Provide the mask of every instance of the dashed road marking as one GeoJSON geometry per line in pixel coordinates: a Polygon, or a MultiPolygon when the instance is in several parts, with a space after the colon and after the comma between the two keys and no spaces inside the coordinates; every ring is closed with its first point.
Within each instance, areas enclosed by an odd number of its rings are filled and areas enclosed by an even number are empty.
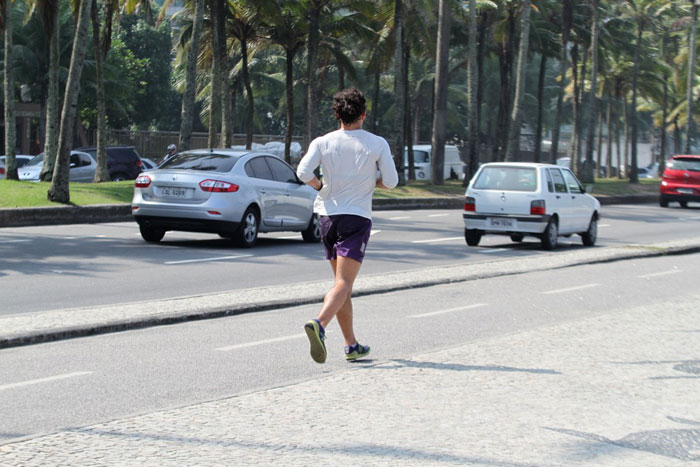
{"type": "Polygon", "coordinates": [[[420,240],[412,241],[411,243],[419,244],[422,243],[444,242],[447,241],[461,240],[465,237],[462,236],[458,237],[451,237],[432,239],[420,240]]]}
{"type": "Polygon", "coordinates": [[[436,214],[428,215],[427,217],[431,218],[440,217],[446,217],[450,215],[451,214],[445,213],[441,214],[436,214]]]}
{"type": "Polygon", "coordinates": [[[590,283],[592,284],[587,284],[566,288],[547,291],[541,292],[541,294],[555,294],[564,293],[581,290],[600,286],[602,284],[594,283],[590,283]]]}
{"type": "Polygon", "coordinates": [[[401,217],[396,217],[388,218],[388,220],[398,220],[409,219],[412,217],[408,216],[399,216],[401,217]]]}
{"type": "Polygon", "coordinates": [[[48,377],[31,380],[3,385],[0,385],[0,391],[3,390],[32,385],[65,379],[87,375],[93,372],[73,372],[69,373],[48,377]]]}
{"type": "MultiPolygon", "coordinates": [[[[307,337],[306,333],[302,333],[293,335],[285,336],[263,340],[244,343],[227,346],[216,348],[214,350],[223,352],[235,350],[262,345],[287,341],[307,337]]],[[[326,331],[326,334],[332,333],[332,331],[326,331]]]]}
{"type": "Polygon", "coordinates": [[[25,242],[29,242],[32,240],[30,239],[16,239],[12,240],[0,240],[0,243],[16,243],[25,242]]]}
{"type": "Polygon", "coordinates": [[[248,257],[252,257],[254,255],[238,255],[236,256],[228,256],[208,258],[194,259],[189,260],[171,261],[163,263],[169,265],[182,264],[189,263],[204,262],[226,260],[244,258],[248,257]]]}
{"type": "Polygon", "coordinates": [[[414,318],[422,318],[435,316],[437,315],[462,311],[486,306],[489,304],[481,303],[477,303],[475,304],[442,310],[420,314],[412,315],[409,317],[414,318]]]}
{"type": "Polygon", "coordinates": [[[611,227],[611,224],[598,224],[599,229],[600,228],[605,227],[611,227]]]}
{"type": "Polygon", "coordinates": [[[382,230],[371,230],[370,235],[371,236],[378,233],[382,232],[382,230]]]}
{"type": "Polygon", "coordinates": [[[678,273],[683,271],[679,269],[674,269],[672,270],[664,271],[642,275],[636,276],[639,278],[649,278],[667,275],[678,273]]]}

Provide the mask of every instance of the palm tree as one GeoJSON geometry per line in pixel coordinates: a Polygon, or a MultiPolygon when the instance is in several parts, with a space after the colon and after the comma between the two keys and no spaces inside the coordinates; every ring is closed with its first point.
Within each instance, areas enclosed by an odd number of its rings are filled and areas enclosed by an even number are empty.
{"type": "Polygon", "coordinates": [[[691,24],[689,36],[688,72],[687,93],[687,115],[686,142],[684,152],[689,155],[691,149],[691,145],[693,137],[693,124],[694,120],[693,109],[693,93],[694,77],[696,72],[697,66],[695,62],[696,56],[697,28],[697,16],[699,4],[697,0],[691,0],[692,4],[691,20],[691,24]]]}
{"type": "MultiPolygon", "coordinates": [[[[446,131],[447,93],[449,84],[448,61],[450,34],[450,20],[452,13],[449,8],[447,0],[439,0],[439,7],[437,49],[437,54],[434,91],[435,97],[432,131],[431,168],[431,183],[437,185],[444,185],[444,158],[446,131]]],[[[399,149],[399,157],[403,157],[403,144],[399,149]]]]}
{"type": "Polygon", "coordinates": [[[73,139],[73,131],[80,80],[84,59],[87,37],[87,29],[90,19],[92,0],[81,0],[79,4],[78,21],[76,27],[69,71],[65,90],[58,144],[58,153],[51,183],[47,196],[50,201],[65,203],[70,202],[69,187],[69,169],[70,151],[73,139]]]}
{"type": "Polygon", "coordinates": [[[516,88],[515,95],[511,117],[506,155],[506,161],[515,161],[519,150],[520,122],[521,116],[520,112],[525,91],[525,74],[527,67],[527,61],[529,38],[530,15],[531,7],[530,0],[522,0],[520,41],[517,72],[516,79],[516,88]]]}
{"type": "Polygon", "coordinates": [[[224,59],[224,51],[221,45],[220,37],[222,36],[224,30],[220,29],[223,24],[223,17],[220,22],[220,17],[224,15],[223,0],[208,0],[209,17],[212,60],[209,107],[209,122],[208,147],[217,147],[217,137],[221,127],[222,104],[222,67],[224,59]]]}
{"type": "Polygon", "coordinates": [[[319,116],[319,95],[320,81],[317,77],[319,66],[318,54],[320,42],[320,31],[321,15],[323,10],[328,4],[330,0],[306,0],[308,16],[307,64],[306,77],[307,92],[306,123],[306,130],[304,136],[304,147],[307,147],[311,140],[318,136],[319,116]]]}
{"type": "Polygon", "coordinates": [[[187,54],[185,77],[185,85],[182,100],[181,124],[179,136],[179,142],[178,146],[180,151],[188,150],[191,146],[191,140],[192,130],[195,113],[195,102],[196,80],[197,60],[199,49],[199,44],[203,26],[204,6],[205,0],[194,0],[194,14],[191,37],[187,54]]]}
{"type": "Polygon", "coordinates": [[[559,90],[556,107],[556,113],[552,133],[552,141],[550,159],[550,163],[555,163],[558,156],[559,136],[563,110],[563,100],[565,95],[566,81],[568,62],[568,43],[573,21],[573,9],[572,0],[562,0],[561,21],[561,50],[560,63],[559,90]]]}
{"type": "Polygon", "coordinates": [[[12,9],[12,0],[2,0],[3,21],[0,17],[0,25],[4,30],[4,109],[5,131],[6,179],[10,180],[18,180],[18,176],[15,155],[16,138],[15,121],[15,83],[13,71],[13,32],[11,15],[12,9]]]}
{"type": "Polygon", "coordinates": [[[598,115],[596,92],[597,88],[598,64],[598,0],[591,0],[590,5],[592,12],[591,45],[590,44],[591,56],[591,81],[587,107],[587,127],[588,131],[586,149],[586,156],[583,168],[582,181],[585,183],[594,183],[594,172],[593,153],[595,137],[595,122],[598,115]]]}
{"type": "Polygon", "coordinates": [[[477,15],[477,0],[469,0],[468,9],[469,7],[468,56],[467,87],[469,111],[468,131],[469,145],[469,169],[465,177],[464,183],[468,183],[475,170],[478,166],[478,140],[479,136],[478,131],[478,100],[477,102],[479,69],[477,59],[477,32],[478,28],[477,15]]]}

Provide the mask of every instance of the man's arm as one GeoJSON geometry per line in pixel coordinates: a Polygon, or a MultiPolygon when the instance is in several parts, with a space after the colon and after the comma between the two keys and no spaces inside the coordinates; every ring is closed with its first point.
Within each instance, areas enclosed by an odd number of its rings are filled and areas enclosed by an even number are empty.
{"type": "Polygon", "coordinates": [[[314,172],[320,164],[320,160],[321,154],[315,139],[309,146],[309,149],[302,159],[297,169],[297,175],[300,180],[317,190],[322,189],[322,182],[315,176],[314,172]]]}

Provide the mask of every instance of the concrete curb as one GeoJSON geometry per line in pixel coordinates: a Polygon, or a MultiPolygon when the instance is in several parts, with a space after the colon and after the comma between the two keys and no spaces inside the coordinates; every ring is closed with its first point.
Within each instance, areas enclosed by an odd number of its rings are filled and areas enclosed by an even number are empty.
{"type": "MultiPolygon", "coordinates": [[[[0,227],[15,227],[47,225],[120,222],[128,222],[133,221],[130,204],[71,206],[24,208],[12,208],[0,209],[0,227]]],[[[431,198],[377,199],[373,200],[373,210],[432,209],[463,209],[464,199],[461,195],[457,197],[431,198]]],[[[619,204],[633,204],[658,202],[658,194],[644,194],[640,195],[608,196],[596,196],[602,205],[619,204]]]]}
{"type": "MultiPolygon", "coordinates": [[[[122,304],[95,308],[64,309],[0,317],[0,349],[72,338],[189,321],[207,319],[322,302],[323,297],[330,285],[330,280],[290,285],[238,290],[210,295],[183,297],[165,300],[122,304]]],[[[355,296],[368,295],[500,276],[555,269],[579,265],[675,254],[686,254],[700,251],[700,238],[647,245],[634,245],[621,247],[589,248],[559,254],[431,268],[360,277],[355,284],[355,296]]]]}

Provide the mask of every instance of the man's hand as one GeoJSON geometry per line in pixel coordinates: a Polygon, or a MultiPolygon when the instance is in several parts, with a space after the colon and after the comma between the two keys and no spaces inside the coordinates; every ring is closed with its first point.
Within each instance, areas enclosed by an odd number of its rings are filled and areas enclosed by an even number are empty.
{"type": "Polygon", "coordinates": [[[314,176],[313,179],[306,183],[310,186],[318,191],[322,188],[323,184],[322,183],[318,178],[314,176]]]}
{"type": "Polygon", "coordinates": [[[382,183],[382,179],[378,179],[376,183],[376,187],[379,188],[386,189],[390,189],[382,183]]]}

